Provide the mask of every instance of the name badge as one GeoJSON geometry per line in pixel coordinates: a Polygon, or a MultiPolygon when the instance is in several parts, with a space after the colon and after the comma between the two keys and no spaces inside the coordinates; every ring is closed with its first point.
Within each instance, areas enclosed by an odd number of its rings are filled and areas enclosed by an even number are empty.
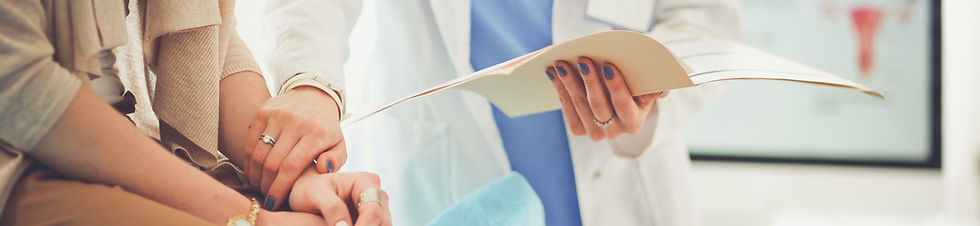
{"type": "Polygon", "coordinates": [[[593,21],[609,25],[617,29],[626,29],[641,32],[647,32],[651,30],[654,20],[655,4],[655,0],[589,0],[586,7],[586,18],[593,21]]]}

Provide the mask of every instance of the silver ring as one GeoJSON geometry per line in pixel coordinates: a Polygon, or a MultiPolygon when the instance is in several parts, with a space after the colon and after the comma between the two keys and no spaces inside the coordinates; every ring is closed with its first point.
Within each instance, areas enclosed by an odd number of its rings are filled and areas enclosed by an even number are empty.
{"type": "Polygon", "coordinates": [[[614,117],[609,117],[611,118],[605,121],[601,121],[594,117],[593,119],[595,124],[601,128],[604,127],[608,126],[613,121],[614,117]]]}
{"type": "Polygon", "coordinates": [[[384,205],[382,200],[383,196],[382,191],[378,188],[367,188],[359,195],[360,199],[360,200],[357,205],[359,207],[364,204],[367,203],[371,203],[373,202],[383,206],[384,205]]]}
{"type": "Polygon", "coordinates": [[[267,134],[264,133],[260,135],[259,140],[263,142],[264,143],[271,145],[269,146],[274,146],[276,142],[274,138],[271,136],[267,134]]]}

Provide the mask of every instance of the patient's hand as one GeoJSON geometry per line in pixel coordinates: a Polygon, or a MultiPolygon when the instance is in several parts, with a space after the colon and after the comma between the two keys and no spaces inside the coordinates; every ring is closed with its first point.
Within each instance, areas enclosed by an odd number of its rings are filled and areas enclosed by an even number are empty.
{"type": "Polygon", "coordinates": [[[244,151],[247,162],[242,165],[251,187],[260,189],[267,197],[262,202],[265,209],[274,210],[282,203],[303,171],[313,164],[313,159],[317,159],[317,170],[323,173],[334,172],[346,162],[347,156],[344,139],[339,126],[339,112],[337,104],[329,95],[313,87],[299,87],[288,91],[284,94],[270,99],[257,111],[249,129],[249,142],[244,151]],[[269,135],[275,142],[262,141],[262,135],[269,135]]]}
{"type": "Polygon", "coordinates": [[[361,193],[368,189],[372,188],[380,190],[380,178],[374,173],[343,173],[319,174],[308,168],[300,179],[295,183],[289,197],[290,208],[295,211],[321,214],[328,225],[335,225],[341,221],[350,223],[353,218],[355,224],[348,225],[392,225],[391,221],[387,193],[383,191],[380,192],[380,202],[361,200],[361,193]]]}
{"type": "Polygon", "coordinates": [[[335,224],[327,224],[319,215],[308,213],[300,212],[280,211],[276,212],[261,210],[258,215],[257,220],[255,225],[260,226],[294,225],[314,225],[335,226],[335,224]]]}
{"type": "Polygon", "coordinates": [[[613,139],[624,133],[637,133],[644,125],[648,114],[657,112],[656,100],[666,96],[666,92],[650,94],[634,97],[629,89],[623,76],[616,66],[611,62],[605,62],[597,64],[589,58],[583,56],[573,65],[565,61],[556,61],[554,67],[547,68],[546,73],[558,92],[565,120],[571,132],[576,135],[582,135],[589,134],[592,140],[597,141],[608,138],[613,139]]]}

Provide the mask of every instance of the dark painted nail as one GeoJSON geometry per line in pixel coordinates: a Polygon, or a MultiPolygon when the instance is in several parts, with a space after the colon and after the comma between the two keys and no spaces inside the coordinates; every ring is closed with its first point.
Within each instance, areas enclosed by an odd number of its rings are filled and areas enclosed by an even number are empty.
{"type": "Polygon", "coordinates": [[[612,70],[611,67],[607,66],[604,66],[603,68],[603,72],[607,80],[609,80],[613,79],[614,75],[612,70]]]}
{"type": "Polygon", "coordinates": [[[554,77],[550,71],[546,71],[547,76],[549,79],[550,80],[554,80],[554,77]]]}
{"type": "Polygon", "coordinates": [[[273,197],[267,197],[265,201],[265,203],[263,208],[267,210],[272,211],[275,206],[275,201],[273,197]]]}
{"type": "Polygon", "coordinates": [[[334,167],[332,163],[332,161],[327,161],[326,165],[327,169],[327,173],[332,173],[334,171],[334,167]]]}
{"type": "Polygon", "coordinates": [[[560,66],[559,66],[557,67],[556,68],[556,69],[559,75],[561,76],[565,76],[567,72],[564,67],[560,66]]]}
{"type": "Polygon", "coordinates": [[[590,71],[589,67],[584,63],[580,62],[579,61],[578,65],[582,74],[588,74],[590,71]]]}

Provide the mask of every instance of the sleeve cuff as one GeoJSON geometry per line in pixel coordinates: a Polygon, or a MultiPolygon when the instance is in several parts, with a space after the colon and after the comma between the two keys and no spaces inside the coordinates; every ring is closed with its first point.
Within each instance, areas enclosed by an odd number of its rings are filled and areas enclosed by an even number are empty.
{"type": "Polygon", "coordinates": [[[322,77],[314,73],[303,72],[293,76],[284,83],[277,95],[281,95],[288,91],[297,87],[308,86],[314,87],[328,94],[336,103],[340,112],[340,120],[342,121],[347,119],[352,115],[347,112],[344,102],[344,93],[342,88],[334,85],[322,77]]]}
{"type": "Polygon", "coordinates": [[[222,74],[221,79],[223,79],[230,75],[240,72],[247,71],[252,71],[262,75],[260,68],[256,64],[248,63],[243,63],[245,64],[226,65],[222,70],[222,74]]]}

